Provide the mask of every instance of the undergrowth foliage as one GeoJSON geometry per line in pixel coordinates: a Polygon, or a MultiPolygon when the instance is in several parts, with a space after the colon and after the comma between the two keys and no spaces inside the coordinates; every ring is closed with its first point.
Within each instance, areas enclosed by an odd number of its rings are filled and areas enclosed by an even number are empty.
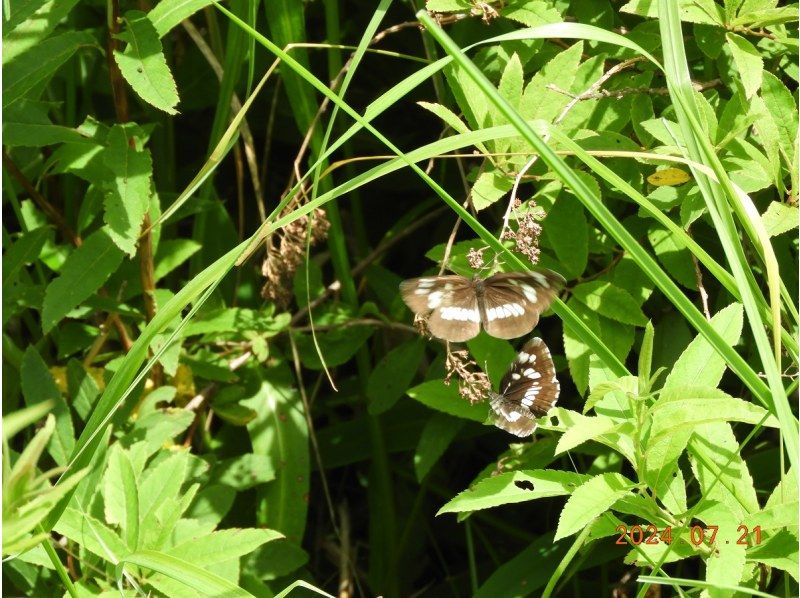
{"type": "Polygon", "coordinates": [[[3,4],[3,581],[10,595],[286,595],[298,588],[325,595],[643,595],[655,591],[792,596],[798,592],[798,212],[797,7],[768,0],[727,1],[441,0],[378,3],[372,13],[356,2],[9,0],[3,4]],[[449,272],[471,277],[540,268],[560,273],[568,284],[533,332],[550,346],[562,392],[558,402],[526,442],[493,427],[489,400],[523,343],[481,335],[458,345],[433,340],[403,304],[397,289],[403,279],[449,272]]]}

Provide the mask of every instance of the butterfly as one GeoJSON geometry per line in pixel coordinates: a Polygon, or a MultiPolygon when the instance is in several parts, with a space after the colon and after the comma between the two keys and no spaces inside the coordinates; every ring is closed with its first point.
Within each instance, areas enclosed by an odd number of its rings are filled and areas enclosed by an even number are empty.
{"type": "Polygon", "coordinates": [[[517,338],[530,332],[538,322],[540,313],[546,310],[565,283],[564,278],[551,270],[499,273],[484,279],[452,275],[416,278],[403,281],[400,285],[401,297],[411,310],[421,316],[427,316],[427,327],[433,336],[452,342],[462,342],[477,336],[481,326],[492,336],[505,339],[517,338]]]}
{"type": "Polygon", "coordinates": [[[555,373],[555,368],[549,350],[541,338],[535,337],[524,345],[500,383],[499,394],[490,390],[490,405],[495,414],[493,422],[496,426],[520,437],[526,437],[532,434],[536,427],[535,418],[545,415],[555,404],[559,396],[560,386],[555,373]]]}

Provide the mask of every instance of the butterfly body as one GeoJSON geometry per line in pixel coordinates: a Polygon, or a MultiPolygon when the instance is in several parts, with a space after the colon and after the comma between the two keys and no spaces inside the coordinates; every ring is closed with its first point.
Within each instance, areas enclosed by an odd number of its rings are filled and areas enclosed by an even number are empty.
{"type": "Polygon", "coordinates": [[[433,336],[454,342],[461,342],[471,339],[479,333],[481,326],[492,336],[505,339],[516,338],[530,332],[538,322],[540,313],[546,310],[565,282],[561,276],[551,271],[527,271],[522,272],[498,273],[486,279],[472,278],[456,275],[417,278],[404,281],[400,284],[401,296],[410,309],[420,316],[427,316],[428,327],[433,336]]]}
{"type": "Polygon", "coordinates": [[[491,407],[495,414],[495,425],[517,436],[524,437],[531,435],[536,427],[536,418],[547,414],[557,401],[560,391],[560,387],[549,350],[542,340],[537,337],[527,342],[519,353],[500,383],[499,392],[490,391],[489,395],[491,407]]]}

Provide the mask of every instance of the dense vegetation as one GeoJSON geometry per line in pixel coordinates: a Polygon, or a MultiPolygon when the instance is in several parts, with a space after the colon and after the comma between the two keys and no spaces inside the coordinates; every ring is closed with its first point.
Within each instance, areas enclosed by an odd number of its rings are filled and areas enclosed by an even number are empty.
{"type": "Polygon", "coordinates": [[[318,592],[346,596],[684,595],[797,595],[798,570],[798,238],[797,6],[770,0],[539,0],[317,1],[201,0],[7,0],[3,7],[3,583],[9,595],[276,595],[318,592]],[[397,289],[403,278],[449,272],[469,276],[535,268],[557,271],[567,284],[534,332],[550,346],[561,387],[560,399],[530,439],[519,439],[493,426],[487,392],[497,386],[525,339],[506,341],[482,333],[464,344],[447,344],[420,334],[397,289]]]}

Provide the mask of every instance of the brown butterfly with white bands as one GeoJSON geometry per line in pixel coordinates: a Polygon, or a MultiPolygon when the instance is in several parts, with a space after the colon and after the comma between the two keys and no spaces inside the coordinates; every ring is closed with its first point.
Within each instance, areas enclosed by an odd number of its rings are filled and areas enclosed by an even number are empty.
{"type": "Polygon", "coordinates": [[[564,278],[551,270],[499,273],[484,279],[452,275],[416,278],[403,281],[400,285],[401,296],[410,309],[420,316],[427,317],[427,326],[432,336],[453,342],[463,342],[476,336],[482,326],[490,336],[505,339],[517,338],[530,332],[538,322],[540,314],[548,308],[565,283],[564,278]]]}
{"type": "Polygon", "coordinates": [[[495,414],[494,422],[496,426],[520,437],[525,437],[532,434],[537,425],[535,419],[547,414],[557,401],[560,391],[560,386],[556,376],[555,369],[549,350],[543,341],[538,337],[530,340],[524,345],[500,383],[499,393],[489,391],[490,405],[495,414]]]}

